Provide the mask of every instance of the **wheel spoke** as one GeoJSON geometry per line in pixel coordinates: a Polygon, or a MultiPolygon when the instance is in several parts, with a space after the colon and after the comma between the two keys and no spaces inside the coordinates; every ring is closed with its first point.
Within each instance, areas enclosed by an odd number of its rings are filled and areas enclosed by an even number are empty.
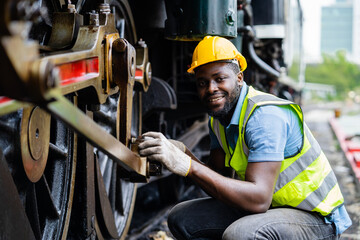
{"type": "Polygon", "coordinates": [[[38,197],[38,202],[41,207],[42,205],[41,212],[42,214],[46,214],[49,218],[55,219],[59,219],[59,211],[55,205],[55,202],[53,198],[52,199],[51,191],[49,187],[46,179],[44,175],[42,177],[37,184],[36,188],[36,192],[38,197]]]}
{"type": "Polygon", "coordinates": [[[49,143],[49,154],[55,154],[55,155],[64,159],[67,159],[68,157],[68,153],[64,151],[59,147],[53,144],[54,143],[49,143]]]}
{"type": "Polygon", "coordinates": [[[41,239],[40,221],[38,211],[38,206],[36,192],[34,183],[29,183],[29,184],[26,195],[26,211],[28,218],[33,230],[36,239],[41,239]]]}
{"type": "Polygon", "coordinates": [[[124,215],[124,207],[123,194],[122,183],[120,178],[117,178],[116,181],[116,193],[117,193],[115,197],[116,197],[115,206],[117,210],[118,212],[119,210],[119,214],[124,215]]]}
{"type": "Polygon", "coordinates": [[[115,125],[116,121],[117,120],[113,118],[113,116],[106,113],[102,111],[98,111],[94,112],[94,119],[95,119],[102,122],[103,123],[109,126],[115,125]]]}
{"type": "Polygon", "coordinates": [[[13,134],[15,130],[15,127],[13,123],[12,122],[8,122],[0,121],[0,128],[1,132],[3,131],[9,134],[13,134]]]}

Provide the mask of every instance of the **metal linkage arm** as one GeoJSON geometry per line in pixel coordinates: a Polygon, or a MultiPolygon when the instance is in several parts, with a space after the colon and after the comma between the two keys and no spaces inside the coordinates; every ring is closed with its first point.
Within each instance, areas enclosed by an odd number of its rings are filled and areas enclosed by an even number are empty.
{"type": "Polygon", "coordinates": [[[114,137],[103,129],[76,107],[69,102],[65,97],[63,97],[59,91],[54,90],[48,92],[48,97],[54,99],[54,101],[49,102],[46,107],[51,114],[63,121],[69,126],[88,140],[92,144],[100,149],[114,160],[114,161],[125,169],[130,172],[130,181],[143,182],[147,181],[148,176],[147,169],[147,163],[146,159],[139,156],[133,152],[120,142],[114,137]]]}

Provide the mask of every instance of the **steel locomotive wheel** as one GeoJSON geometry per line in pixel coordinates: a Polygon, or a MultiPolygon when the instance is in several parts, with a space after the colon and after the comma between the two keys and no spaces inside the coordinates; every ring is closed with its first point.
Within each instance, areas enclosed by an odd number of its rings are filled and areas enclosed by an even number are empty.
{"type": "Polygon", "coordinates": [[[55,119],[50,118],[48,114],[36,107],[30,107],[0,118],[0,130],[1,134],[0,145],[8,165],[25,211],[33,232],[36,239],[64,239],[67,235],[68,228],[72,206],[77,151],[76,150],[77,136],[61,122],[55,119]],[[43,121],[39,121],[42,117],[43,121]]]}

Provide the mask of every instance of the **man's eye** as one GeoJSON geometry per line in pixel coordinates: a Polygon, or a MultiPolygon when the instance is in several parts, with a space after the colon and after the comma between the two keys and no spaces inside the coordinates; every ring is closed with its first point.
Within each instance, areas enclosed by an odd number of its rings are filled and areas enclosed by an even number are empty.
{"type": "Polygon", "coordinates": [[[200,87],[205,87],[206,85],[205,81],[200,81],[196,84],[200,87]]]}
{"type": "Polygon", "coordinates": [[[223,77],[219,77],[217,78],[216,79],[217,82],[221,82],[225,79],[223,77]]]}

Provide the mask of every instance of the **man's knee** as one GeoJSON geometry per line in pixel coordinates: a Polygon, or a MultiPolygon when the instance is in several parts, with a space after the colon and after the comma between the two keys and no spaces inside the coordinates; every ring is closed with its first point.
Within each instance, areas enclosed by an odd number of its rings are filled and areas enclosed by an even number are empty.
{"type": "Polygon", "coordinates": [[[179,203],[171,210],[168,216],[168,226],[171,232],[176,238],[177,239],[181,240],[182,239],[187,239],[184,237],[184,233],[186,226],[186,217],[184,213],[184,203],[179,203]]]}
{"type": "Polygon", "coordinates": [[[243,239],[245,240],[250,239],[254,239],[254,231],[257,231],[253,228],[255,227],[253,223],[250,223],[250,222],[243,219],[238,220],[232,224],[224,231],[222,239],[225,240],[234,240],[243,239]]]}
{"type": "Polygon", "coordinates": [[[172,208],[168,216],[168,224],[169,228],[173,228],[172,227],[177,225],[177,224],[181,218],[179,215],[181,215],[179,210],[178,211],[179,207],[177,204],[174,208],[172,208]]]}

